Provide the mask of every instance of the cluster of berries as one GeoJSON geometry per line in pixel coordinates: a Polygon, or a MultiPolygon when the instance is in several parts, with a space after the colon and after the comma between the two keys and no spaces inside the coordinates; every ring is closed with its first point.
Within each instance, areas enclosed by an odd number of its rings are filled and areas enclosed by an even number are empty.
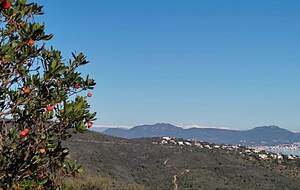
{"type": "MultiPolygon", "coordinates": [[[[23,129],[20,133],[20,137],[24,138],[28,136],[30,131],[28,130],[30,129],[27,128],[23,129]]],[[[32,92],[31,91],[30,87],[23,87],[22,90],[24,95],[28,95],[32,92]]],[[[50,113],[51,112],[53,112],[55,108],[54,105],[49,105],[46,107],[46,111],[50,113]]],[[[88,121],[87,124],[87,128],[91,128],[93,127],[93,123],[92,121],[88,121]]],[[[80,84],[76,84],[75,83],[74,88],[77,89],[81,88],[80,84]]],[[[87,97],[91,97],[93,96],[92,92],[88,92],[87,95],[87,97]]],[[[63,112],[63,110],[60,111],[63,112]]]]}
{"type": "MultiPolygon", "coordinates": [[[[2,10],[7,10],[11,8],[12,6],[10,1],[8,0],[0,0],[0,6],[2,10]]],[[[31,39],[30,38],[27,42],[27,44],[29,47],[33,47],[35,44],[35,40],[31,39]]]]}
{"type": "MultiPolygon", "coordinates": [[[[78,90],[79,89],[81,88],[80,84],[76,83],[74,86],[74,88],[78,90]]],[[[92,97],[93,96],[92,92],[88,92],[87,95],[87,97],[92,97]]]]}
{"type": "MultiPolygon", "coordinates": [[[[87,123],[87,128],[92,128],[93,124],[94,123],[90,121],[88,122],[87,123]]],[[[75,89],[80,89],[81,88],[80,84],[76,83],[74,86],[75,89]]],[[[92,97],[93,96],[92,92],[88,92],[87,95],[87,97],[92,97]]]]}

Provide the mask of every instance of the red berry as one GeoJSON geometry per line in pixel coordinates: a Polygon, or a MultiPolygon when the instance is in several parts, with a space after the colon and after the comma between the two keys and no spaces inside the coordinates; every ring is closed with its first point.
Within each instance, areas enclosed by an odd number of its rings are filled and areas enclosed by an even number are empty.
{"type": "Polygon", "coordinates": [[[88,128],[92,128],[93,126],[93,122],[89,121],[87,124],[87,126],[88,128]]]}
{"type": "Polygon", "coordinates": [[[26,128],[20,132],[20,136],[23,138],[27,136],[28,136],[29,132],[29,130],[30,129],[26,128]]]}
{"type": "Polygon", "coordinates": [[[29,39],[27,43],[27,44],[29,47],[33,47],[35,43],[36,42],[32,39],[29,39]]]}
{"type": "Polygon", "coordinates": [[[20,134],[21,137],[26,137],[26,133],[23,131],[21,131],[20,134]]]}
{"type": "Polygon", "coordinates": [[[87,95],[88,97],[92,97],[93,96],[92,92],[88,92],[87,95]]]}
{"type": "Polygon", "coordinates": [[[74,87],[77,89],[79,89],[81,87],[80,84],[76,83],[74,87]]]}
{"type": "Polygon", "coordinates": [[[54,106],[52,105],[48,105],[46,109],[47,109],[48,112],[52,112],[54,110],[54,106]]]}
{"type": "Polygon", "coordinates": [[[29,95],[31,91],[32,90],[28,87],[23,87],[22,90],[25,95],[29,95]]]}
{"type": "Polygon", "coordinates": [[[26,127],[23,131],[26,133],[29,133],[29,129],[27,128],[26,127]]]}
{"type": "Polygon", "coordinates": [[[39,152],[42,154],[46,153],[46,150],[44,148],[40,148],[42,149],[39,149],[39,152]]]}
{"type": "Polygon", "coordinates": [[[1,7],[4,9],[10,9],[11,8],[11,4],[9,0],[3,0],[1,4],[1,7]]]}

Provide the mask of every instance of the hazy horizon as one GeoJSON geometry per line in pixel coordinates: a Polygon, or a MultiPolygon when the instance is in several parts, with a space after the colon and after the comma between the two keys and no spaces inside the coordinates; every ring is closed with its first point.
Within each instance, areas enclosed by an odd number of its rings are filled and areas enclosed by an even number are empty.
{"type": "Polygon", "coordinates": [[[92,64],[81,71],[96,79],[97,85],[91,103],[92,109],[98,112],[96,124],[106,124],[132,126],[142,123],[151,124],[162,121],[183,125],[193,125],[218,126],[235,129],[249,129],[257,126],[276,125],[294,131],[299,131],[300,125],[299,115],[300,111],[300,50],[299,0],[286,2],[269,0],[263,1],[197,1],[193,0],[188,2],[176,0],[154,1],[121,0],[105,1],[91,1],[87,3],[77,0],[71,1],[54,1],[38,0],[44,7],[45,14],[41,19],[45,22],[48,32],[55,34],[52,44],[62,50],[65,57],[70,57],[70,51],[83,51],[88,57],[92,64]]]}

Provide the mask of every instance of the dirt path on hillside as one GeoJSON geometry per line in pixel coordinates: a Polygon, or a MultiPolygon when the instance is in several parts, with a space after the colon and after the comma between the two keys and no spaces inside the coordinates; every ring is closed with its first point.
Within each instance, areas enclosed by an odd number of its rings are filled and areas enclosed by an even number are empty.
{"type": "MultiPolygon", "coordinates": [[[[176,167],[172,167],[172,165],[168,165],[169,158],[168,158],[162,163],[168,168],[172,168],[180,174],[177,175],[182,176],[187,174],[191,171],[188,169],[186,169],[180,173],[179,172],[177,168],[176,167]]],[[[178,190],[178,186],[177,181],[178,181],[178,177],[179,176],[175,175],[173,177],[172,183],[174,186],[174,190],[178,190]]]]}
{"type": "Polygon", "coordinates": [[[178,190],[177,177],[177,175],[174,175],[173,178],[174,190],[178,190]]]}
{"type": "Polygon", "coordinates": [[[168,167],[167,164],[167,163],[169,159],[167,159],[164,161],[164,165],[167,167],[168,167]]]}

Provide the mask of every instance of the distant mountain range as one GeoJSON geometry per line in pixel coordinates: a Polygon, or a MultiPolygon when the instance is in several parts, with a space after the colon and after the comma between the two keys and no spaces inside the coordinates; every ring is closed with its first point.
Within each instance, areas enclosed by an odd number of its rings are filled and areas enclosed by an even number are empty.
{"type": "Polygon", "coordinates": [[[268,145],[289,144],[297,142],[300,142],[300,133],[295,133],[277,126],[267,126],[257,127],[253,129],[244,131],[240,130],[233,130],[213,128],[193,128],[185,129],[166,123],[159,123],[152,125],[143,125],[134,127],[130,129],[112,128],[107,129],[101,133],[113,136],[125,138],[130,139],[136,138],[151,137],[156,137],[169,136],[179,138],[189,139],[193,139],[213,143],[223,144],[227,144],[254,145],[268,145]]]}

